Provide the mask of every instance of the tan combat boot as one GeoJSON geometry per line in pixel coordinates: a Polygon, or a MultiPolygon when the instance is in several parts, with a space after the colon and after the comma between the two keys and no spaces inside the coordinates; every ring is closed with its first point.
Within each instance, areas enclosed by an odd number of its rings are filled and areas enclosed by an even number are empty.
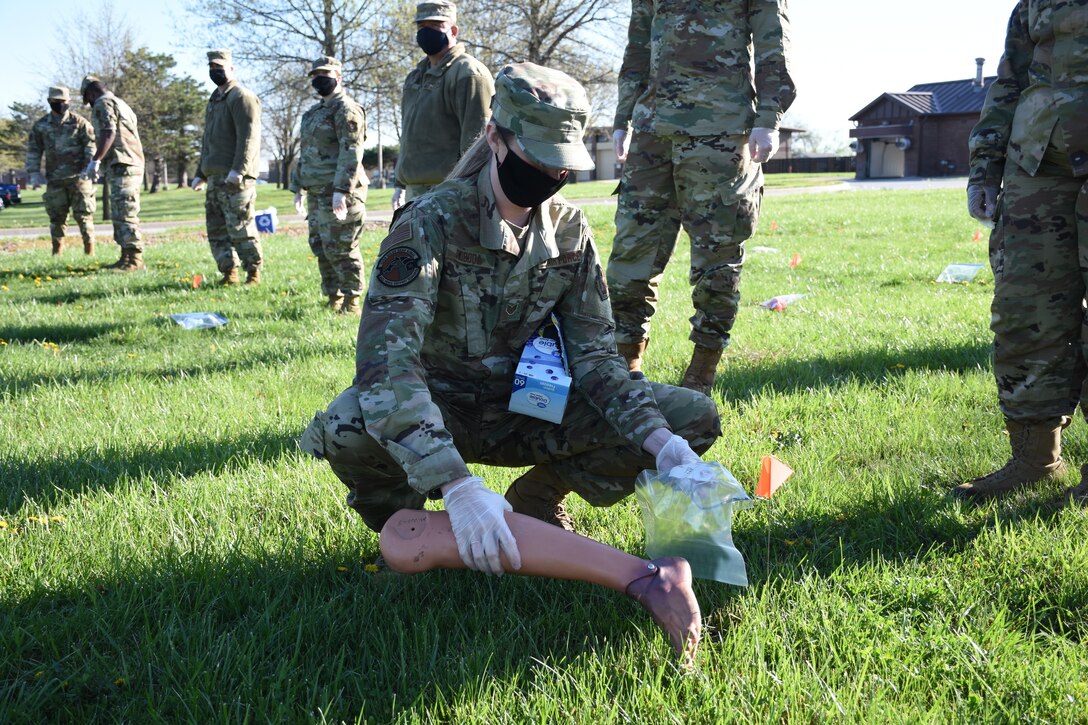
{"type": "Polygon", "coordinates": [[[506,500],[511,504],[513,511],[562,528],[568,531],[574,531],[574,522],[565,509],[564,498],[571,489],[561,481],[548,465],[536,465],[513,482],[505,494],[506,500]]]}
{"type": "Polygon", "coordinates": [[[95,243],[93,239],[85,239],[83,243],[83,247],[85,255],[90,256],[95,256],[95,243]]]}
{"type": "Polygon", "coordinates": [[[361,307],[358,296],[352,295],[344,295],[342,306],[338,309],[338,313],[348,315],[361,316],[361,307]]]}
{"type": "Polygon", "coordinates": [[[118,267],[118,271],[128,272],[137,271],[145,269],[145,264],[142,256],[142,252],[137,250],[129,250],[128,253],[127,260],[122,265],[118,267]]]}
{"type": "Polygon", "coordinates": [[[696,345],[689,365],[682,379],[681,386],[704,394],[709,395],[715,381],[716,368],[723,354],[723,349],[713,349],[696,345]]]}
{"type": "Polygon", "coordinates": [[[111,264],[103,266],[103,269],[119,269],[128,262],[130,251],[125,248],[121,249],[120,257],[117,261],[111,264]]]}
{"type": "Polygon", "coordinates": [[[227,286],[239,284],[239,276],[236,268],[233,267],[223,273],[223,277],[219,280],[219,284],[227,286]]]}
{"type": "Polygon", "coordinates": [[[1006,420],[1012,456],[1003,467],[993,472],[957,486],[951,492],[955,498],[978,501],[1007,494],[1026,486],[1063,475],[1067,469],[1060,455],[1060,439],[1062,429],[1070,424],[1071,419],[1066,417],[1057,419],[1016,421],[1006,420]]]}
{"type": "Polygon", "coordinates": [[[62,239],[52,239],[52,255],[57,256],[61,254],[62,248],[62,239]]]}
{"type": "Polygon", "coordinates": [[[258,286],[261,282],[261,273],[259,268],[255,268],[247,271],[247,275],[244,284],[250,286],[258,286]]]}
{"type": "Polygon", "coordinates": [[[327,301],[326,305],[329,310],[333,312],[338,312],[344,298],[339,292],[327,295],[327,301]]]}
{"type": "Polygon", "coordinates": [[[618,352],[626,359],[628,366],[629,372],[641,372],[641,366],[642,358],[648,346],[649,339],[645,339],[635,343],[617,343],[618,352]]]}

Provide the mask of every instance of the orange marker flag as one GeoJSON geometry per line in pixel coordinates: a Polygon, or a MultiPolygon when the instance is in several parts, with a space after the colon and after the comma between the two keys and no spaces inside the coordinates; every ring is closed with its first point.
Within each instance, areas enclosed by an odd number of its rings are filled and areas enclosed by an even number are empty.
{"type": "Polygon", "coordinates": [[[982,230],[976,230],[973,236],[973,241],[978,242],[982,241],[984,237],[982,230]]]}
{"type": "Polygon", "coordinates": [[[778,225],[776,221],[772,220],[770,224],[769,231],[773,232],[777,230],[778,229],[778,225]]]}
{"type": "Polygon", "coordinates": [[[789,265],[791,269],[797,267],[801,262],[801,255],[798,253],[794,253],[790,261],[789,265]]]}
{"type": "Polygon", "coordinates": [[[761,471],[756,490],[756,495],[765,498],[770,498],[785,482],[794,473],[791,468],[773,456],[763,456],[761,464],[761,471]]]}
{"type": "Polygon", "coordinates": [[[192,284],[194,289],[198,289],[203,279],[202,275],[198,274],[193,276],[192,284]]]}

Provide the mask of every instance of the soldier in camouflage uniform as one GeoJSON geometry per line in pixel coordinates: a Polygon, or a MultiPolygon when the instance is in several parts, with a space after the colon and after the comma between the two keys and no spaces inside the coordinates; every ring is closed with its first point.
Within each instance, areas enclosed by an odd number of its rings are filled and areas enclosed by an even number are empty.
{"type": "Polygon", "coordinates": [[[121,255],[118,261],[105,267],[122,271],[133,271],[144,269],[142,236],[139,226],[140,193],[144,169],[144,155],[138,132],[137,118],[130,107],[106,88],[98,78],[88,74],[81,83],[81,95],[85,104],[92,105],[92,121],[96,135],[96,152],[82,174],[94,183],[101,168],[104,172],[109,189],[111,216],[115,240],[121,248],[121,255]]]}
{"type": "MultiPolygon", "coordinates": [[[[1064,474],[1060,443],[1061,430],[1069,424],[1078,403],[1084,404],[1088,342],[1084,308],[1086,281],[1083,261],[1088,253],[1088,76],[1088,0],[1020,0],[1011,16],[997,81],[989,89],[981,116],[970,137],[971,165],[967,191],[969,212],[978,220],[996,222],[990,238],[989,256],[995,279],[991,326],[994,336],[994,369],[1000,406],[1009,435],[1013,455],[1003,468],[959,486],[952,492],[959,498],[984,499],[1064,474]]],[[[1088,465],[1072,495],[1082,503],[1088,502],[1088,465]]]]}
{"type": "Polygon", "coordinates": [[[362,164],[363,146],[366,136],[366,117],[361,107],[344,92],[342,84],[342,64],[335,58],[324,56],[313,62],[310,74],[312,84],[322,99],[304,113],[301,121],[299,161],[293,172],[290,187],[295,194],[296,211],[308,217],[309,245],[318,262],[322,288],[331,310],[340,313],[358,315],[361,310],[359,300],[363,290],[362,276],[363,264],[358,241],[365,215],[366,181],[362,164]]]}
{"type": "Polygon", "coordinates": [[[357,373],[353,384],[313,419],[302,440],[303,449],[326,460],[349,489],[348,502],[376,532],[398,508],[422,508],[426,498],[444,498],[451,508],[450,490],[467,483],[480,496],[491,493],[493,505],[510,507],[471,476],[466,463],[533,467],[513,483],[505,496],[514,511],[569,529],[573,527],[562,501],[571,490],[598,507],[614,504],[633,492],[635,476],[645,468],[669,469],[680,460],[697,461],[721,433],[714,402],[698,392],[650,382],[628,370],[615,348],[608,291],[589,227],[581,211],[554,194],[574,171],[593,167],[581,139],[589,109],[583,88],[563,73],[527,63],[505,67],[497,78],[492,121],[447,181],[398,211],[371,275],[357,341],[357,373]],[[508,411],[514,374],[525,341],[554,314],[559,319],[574,384],[561,425],[508,411]]]}
{"type": "Polygon", "coordinates": [[[482,63],[466,53],[463,45],[457,42],[458,32],[455,4],[447,0],[431,0],[416,5],[417,42],[427,55],[406,78],[402,94],[402,122],[401,145],[395,171],[394,209],[441,182],[481,132],[488,118],[494,84],[490,73],[482,63]]]}
{"type": "Polygon", "coordinates": [[[763,0],[690,3],[632,0],[629,40],[619,78],[619,100],[614,120],[616,156],[626,163],[620,186],[615,238],[607,269],[620,349],[633,371],[638,370],[650,336],[650,320],[656,309],[657,287],[683,227],[691,238],[690,280],[695,314],[691,319],[694,353],[681,385],[706,393],[713,385],[715,373],[737,314],[744,242],[753,234],[763,195],[762,163],[774,154],[778,141],[777,127],[796,94],[788,68],[789,34],[786,0],[763,0]]]}
{"type": "Polygon", "coordinates": [[[47,101],[52,111],[36,121],[29,135],[26,160],[26,169],[33,185],[40,185],[42,161],[44,157],[47,186],[42,201],[49,216],[53,255],[60,255],[69,211],[77,222],[82,236],[85,255],[93,255],[95,250],[93,215],[95,211],[95,190],[92,181],[81,178],[81,173],[94,156],[96,148],[93,127],[89,121],[69,111],[70,93],[66,87],[56,86],[49,89],[47,101]]]}
{"type": "Polygon", "coordinates": [[[256,179],[259,172],[260,140],[260,101],[254,94],[236,81],[231,51],[223,49],[208,51],[209,76],[217,87],[210,97],[206,110],[201,154],[192,184],[193,190],[200,191],[206,187],[206,227],[210,247],[218,269],[223,275],[219,283],[228,285],[237,284],[239,262],[246,269],[246,285],[258,285],[264,259],[255,219],[256,179]]]}

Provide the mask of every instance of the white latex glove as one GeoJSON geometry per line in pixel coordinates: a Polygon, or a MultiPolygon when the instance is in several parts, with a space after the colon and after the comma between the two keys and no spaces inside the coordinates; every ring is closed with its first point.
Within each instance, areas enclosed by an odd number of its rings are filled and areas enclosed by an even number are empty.
{"type": "Polygon", "coordinates": [[[334,216],[337,220],[344,221],[347,217],[347,210],[346,195],[342,192],[334,192],[332,198],[332,211],[334,216]]]}
{"type": "Polygon", "coordinates": [[[702,460],[691,448],[685,439],[677,435],[673,434],[656,455],[657,470],[661,473],[667,473],[677,466],[692,464],[701,464],[702,460]]]}
{"type": "Polygon", "coordinates": [[[776,130],[767,128],[753,128],[749,136],[749,149],[752,160],[756,162],[763,162],[767,161],[777,152],[779,145],[779,135],[776,130]]]}
{"type": "Polygon", "coordinates": [[[31,172],[30,177],[30,184],[33,186],[39,186],[44,185],[46,181],[43,176],[40,172],[31,172]]]}
{"type": "Polygon", "coordinates": [[[614,149],[618,161],[623,162],[626,160],[629,151],[630,139],[628,132],[624,129],[616,129],[613,134],[613,141],[614,149]]]}
{"type": "Polygon", "coordinates": [[[514,569],[521,569],[521,561],[516,542],[504,518],[504,513],[513,509],[504,497],[483,485],[482,479],[470,476],[443,486],[443,496],[461,559],[468,568],[498,575],[504,574],[499,553],[504,553],[514,569]]]}
{"type": "Polygon", "coordinates": [[[977,184],[971,184],[967,187],[968,209],[969,213],[972,217],[986,225],[992,227],[998,189],[994,187],[977,184]]]}
{"type": "Polygon", "coordinates": [[[404,189],[400,188],[395,188],[393,193],[391,205],[394,211],[400,208],[404,203],[404,189]]]}
{"type": "Polygon", "coordinates": [[[98,173],[100,166],[100,161],[95,160],[91,160],[81,174],[81,178],[97,181],[98,173]]]}
{"type": "Polygon", "coordinates": [[[231,170],[226,177],[225,182],[226,183],[233,186],[239,187],[242,185],[243,179],[242,175],[236,170],[231,170]]]}
{"type": "Polygon", "coordinates": [[[198,177],[194,177],[191,184],[192,189],[197,192],[204,190],[206,186],[206,181],[202,178],[198,177]]]}
{"type": "Polygon", "coordinates": [[[308,215],[304,197],[302,192],[300,191],[294,195],[294,207],[297,213],[305,219],[308,215]]]}

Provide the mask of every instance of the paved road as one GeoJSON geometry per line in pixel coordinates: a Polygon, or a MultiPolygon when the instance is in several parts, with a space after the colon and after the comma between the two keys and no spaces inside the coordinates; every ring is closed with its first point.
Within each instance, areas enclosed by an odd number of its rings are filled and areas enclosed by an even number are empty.
{"type": "MultiPolygon", "coordinates": [[[[919,190],[945,188],[966,188],[966,177],[959,177],[930,179],[917,177],[899,179],[853,180],[821,186],[767,189],[764,194],[771,196],[877,190],[919,190]]],[[[204,219],[185,221],[142,222],[141,227],[147,234],[187,227],[203,228],[204,219]]],[[[48,236],[48,227],[0,229],[0,239],[21,239],[48,236]]],[[[367,208],[367,222],[386,224],[391,220],[392,212],[388,209],[367,208]]],[[[613,197],[578,199],[573,202],[580,206],[614,205],[617,199],[613,197]]],[[[96,221],[96,237],[112,238],[112,228],[110,224],[96,221]]],[[[295,214],[278,217],[281,224],[301,224],[303,219],[295,214]]],[[[70,225],[69,232],[73,231],[74,225],[70,225]]]]}

